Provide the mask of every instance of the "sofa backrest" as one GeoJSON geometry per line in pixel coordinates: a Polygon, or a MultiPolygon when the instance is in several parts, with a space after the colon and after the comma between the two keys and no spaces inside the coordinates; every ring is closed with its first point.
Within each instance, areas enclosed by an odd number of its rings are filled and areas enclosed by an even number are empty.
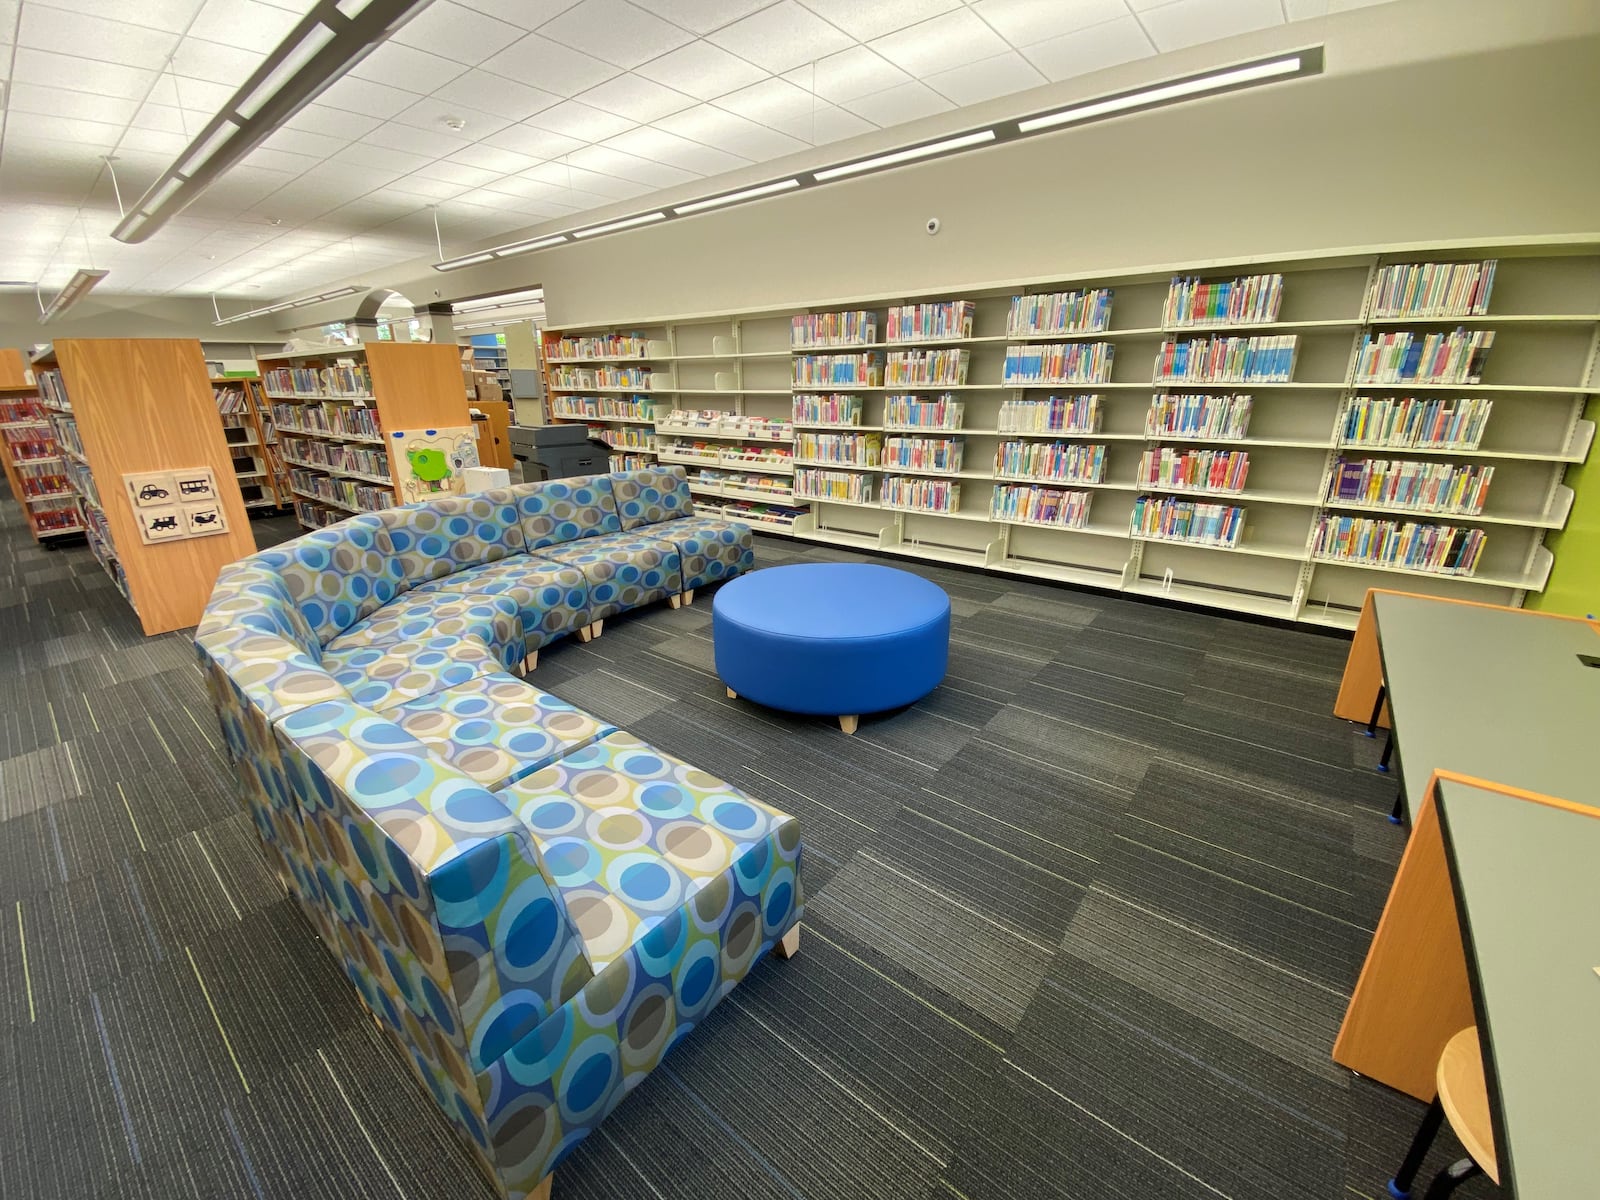
{"type": "Polygon", "coordinates": [[[664,466],[613,473],[609,477],[622,529],[628,532],[644,526],[695,515],[685,469],[680,466],[664,466]]]}
{"type": "Polygon", "coordinates": [[[394,723],[349,701],[334,701],[293,713],[276,724],[279,747],[331,912],[348,932],[339,938],[357,985],[400,1036],[459,1084],[461,1065],[471,1074],[492,1062],[593,978],[581,942],[558,890],[545,874],[528,829],[500,800],[437,757],[394,723]]]}
{"type": "Polygon", "coordinates": [[[275,634],[293,643],[316,662],[321,660],[321,646],[304,617],[294,603],[282,578],[277,572],[249,557],[222,567],[196,631],[196,644],[236,629],[247,629],[259,633],[275,634]]]}
{"type": "Polygon", "coordinates": [[[398,560],[393,556],[387,533],[377,514],[361,514],[263,551],[243,561],[267,567],[279,574],[291,599],[320,645],[324,646],[341,633],[404,591],[408,585],[398,560]]]}
{"type": "Polygon", "coordinates": [[[523,550],[525,544],[516,498],[509,488],[475,494],[443,497],[383,510],[375,515],[385,528],[392,552],[408,585],[442,578],[463,569],[500,560],[523,550]]]}
{"type": "Polygon", "coordinates": [[[519,512],[526,549],[531,552],[550,546],[621,531],[623,527],[619,519],[610,476],[595,475],[552,480],[514,486],[507,490],[513,495],[519,512]]]}

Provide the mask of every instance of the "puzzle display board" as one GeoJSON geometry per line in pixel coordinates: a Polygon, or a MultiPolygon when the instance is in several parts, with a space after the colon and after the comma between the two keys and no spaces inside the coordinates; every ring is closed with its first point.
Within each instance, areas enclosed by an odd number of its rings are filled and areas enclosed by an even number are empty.
{"type": "Polygon", "coordinates": [[[469,426],[392,432],[386,440],[394,475],[398,482],[400,503],[405,504],[451,494],[458,495],[464,492],[463,471],[479,465],[475,427],[469,426]]]}
{"type": "Polygon", "coordinates": [[[148,544],[219,534],[227,531],[227,522],[211,468],[203,467],[123,474],[122,478],[143,543],[148,544]]]}

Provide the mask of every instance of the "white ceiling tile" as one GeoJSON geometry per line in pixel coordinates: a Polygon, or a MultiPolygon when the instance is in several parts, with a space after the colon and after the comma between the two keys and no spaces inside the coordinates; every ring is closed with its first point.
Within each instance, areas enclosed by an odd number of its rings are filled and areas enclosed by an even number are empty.
{"type": "Polygon", "coordinates": [[[177,45],[178,36],[168,31],[142,28],[138,25],[65,11],[29,2],[22,7],[17,37],[17,45],[42,49],[70,46],[92,60],[138,67],[145,67],[162,63],[177,45]]]}
{"type": "Polygon", "coordinates": [[[436,0],[392,35],[395,41],[474,67],[499,52],[506,45],[522,36],[525,30],[470,10],[448,0],[436,0]]]}
{"type": "Polygon", "coordinates": [[[1129,16],[1056,37],[1027,47],[1022,52],[1047,78],[1057,81],[1154,55],[1155,50],[1137,19],[1129,16]]]}
{"type": "MultiPolygon", "coordinates": [[[[204,0],[140,0],[137,9],[137,23],[146,28],[178,33],[183,32],[200,8],[204,0]]],[[[51,7],[92,16],[123,20],[130,14],[131,7],[127,0],[50,0],[51,7]]],[[[7,11],[14,16],[17,6],[15,2],[0,5],[0,15],[7,11]]]]}
{"type": "MultiPolygon", "coordinates": [[[[87,149],[104,150],[115,145],[123,130],[116,125],[55,115],[13,112],[7,116],[6,130],[8,141],[12,137],[58,141],[63,152],[81,157],[87,149]]],[[[96,162],[92,165],[97,170],[100,164],[96,162]]]]}
{"type": "Polygon", "coordinates": [[[346,147],[339,153],[338,162],[356,167],[364,167],[393,172],[397,174],[414,172],[430,166],[431,160],[425,156],[385,147],[356,142],[346,147]]]}
{"type": "Polygon", "coordinates": [[[149,102],[140,106],[130,122],[132,128],[150,129],[173,133],[183,133],[187,130],[199,130],[209,118],[206,114],[198,113],[185,114],[175,107],[149,102]]]}
{"type": "Polygon", "coordinates": [[[403,194],[409,197],[421,197],[431,200],[438,200],[460,194],[465,188],[460,185],[414,174],[391,181],[385,188],[379,190],[379,194],[403,194]]]}
{"type": "Polygon", "coordinates": [[[187,32],[193,37],[266,54],[273,50],[295,26],[299,18],[294,13],[254,0],[207,0],[187,32]]]}
{"type": "Polygon", "coordinates": [[[423,94],[431,93],[464,73],[468,69],[464,64],[389,39],[353,67],[349,73],[355,77],[423,94]]]}
{"type": "Polygon", "coordinates": [[[622,0],[582,0],[578,4],[538,29],[541,35],[615,65],[629,69],[691,41],[693,36],[683,29],[660,19],[641,7],[622,0]]]}
{"type": "Polygon", "coordinates": [[[544,198],[551,196],[560,190],[556,185],[524,175],[514,174],[499,177],[485,184],[479,190],[492,192],[525,200],[544,198]]]}
{"type": "Polygon", "coordinates": [[[849,36],[793,0],[780,1],[710,35],[708,40],[727,50],[776,74],[847,48],[853,42],[849,36]]]}
{"type": "Polygon", "coordinates": [[[524,30],[534,30],[576,4],[579,0],[460,0],[466,7],[483,14],[515,25],[524,30]]]}
{"type": "Polygon", "coordinates": [[[548,183],[559,189],[553,196],[539,198],[570,202],[579,207],[592,207],[586,196],[617,199],[639,195],[648,185],[614,176],[581,169],[565,161],[544,164],[522,173],[527,178],[548,183]]]}
{"type": "Polygon", "coordinates": [[[844,109],[830,104],[818,109],[814,119],[814,130],[815,144],[820,146],[872,131],[878,127],[874,123],[844,109]]]}
{"type": "Polygon", "coordinates": [[[511,174],[537,165],[538,160],[526,155],[486,145],[479,144],[467,147],[450,156],[450,161],[481,167],[504,174],[511,174]]]}
{"type": "Polygon", "coordinates": [[[435,180],[463,187],[480,187],[485,186],[501,178],[500,173],[483,168],[447,161],[430,163],[415,170],[412,176],[435,180]]]}
{"type": "Polygon", "coordinates": [[[59,86],[95,94],[143,100],[157,75],[153,71],[91,61],[73,56],[20,47],[15,52],[12,79],[17,82],[33,83],[48,86],[59,86]]]}
{"type": "Polygon", "coordinates": [[[871,48],[918,79],[936,71],[947,70],[979,58],[991,57],[1010,49],[1009,45],[986,24],[969,10],[961,9],[929,20],[872,41],[871,48]]]}
{"type": "MultiPolygon", "coordinates": [[[[520,121],[560,101],[561,97],[475,68],[436,90],[431,98],[445,103],[464,105],[514,121],[520,121]]],[[[473,127],[469,124],[466,132],[473,133],[473,127]]]]}
{"type": "Polygon", "coordinates": [[[296,114],[286,123],[286,127],[337,139],[343,142],[349,142],[364,136],[383,123],[378,119],[321,104],[311,104],[296,114]]]}
{"type": "Polygon", "coordinates": [[[912,82],[846,102],[841,106],[885,128],[951,109],[954,105],[920,82],[912,82]]]}
{"type": "Polygon", "coordinates": [[[1329,12],[1329,0],[1285,0],[1285,11],[1289,21],[1312,19],[1324,16],[1329,12]]]}
{"type": "Polygon", "coordinates": [[[727,152],[702,145],[661,129],[640,126],[604,143],[605,148],[616,150],[642,158],[695,172],[700,175],[713,175],[750,165],[750,160],[727,152]]]}
{"type": "Polygon", "coordinates": [[[409,108],[395,115],[394,120],[400,123],[414,125],[420,128],[462,133],[471,138],[480,138],[504,128],[512,122],[507,118],[434,97],[425,97],[409,108]],[[453,128],[452,122],[465,121],[465,127],[458,131],[453,128]]]}
{"type": "Polygon", "coordinates": [[[1045,84],[1048,80],[1014,50],[1008,52],[926,76],[926,84],[958,105],[971,105],[1045,84]]]}
{"type": "Polygon", "coordinates": [[[709,104],[663,118],[654,124],[688,139],[758,161],[776,158],[805,148],[805,143],[709,104]]]}
{"type": "Polygon", "coordinates": [[[566,101],[534,115],[525,123],[586,142],[595,142],[622,132],[634,124],[629,120],[576,101],[566,101]]]}
{"type": "Polygon", "coordinates": [[[610,64],[575,52],[571,48],[548,40],[543,34],[529,34],[482,63],[483,69],[512,80],[527,83],[546,91],[569,97],[616,75],[620,69],[610,64]]]}
{"type": "Polygon", "coordinates": [[[39,113],[114,124],[125,124],[132,118],[139,106],[137,101],[119,97],[98,96],[88,93],[24,83],[15,83],[6,94],[7,107],[13,111],[39,113]]]}
{"type": "MultiPolygon", "coordinates": [[[[870,3],[862,3],[858,0],[800,0],[809,8],[859,41],[866,41],[961,7],[962,0],[874,0],[870,3]]],[[[1079,0],[1049,0],[1063,7],[1079,0]]]]}
{"type": "Polygon", "coordinates": [[[1175,0],[1175,2],[1142,13],[1139,18],[1160,51],[1167,52],[1256,30],[1284,24],[1284,14],[1278,0],[1175,0]]]}
{"type": "Polygon", "coordinates": [[[582,147],[585,142],[550,131],[519,123],[497,132],[484,140],[485,144],[527,155],[540,160],[549,160],[571,152],[582,147]]]}
{"type": "Polygon", "coordinates": [[[322,158],[327,158],[343,152],[349,144],[348,140],[293,128],[284,127],[276,130],[261,144],[266,147],[322,158]]]}
{"type": "Polygon", "coordinates": [[[623,74],[583,93],[578,98],[581,102],[638,122],[647,122],[694,105],[696,101],[691,97],[673,89],[634,74],[623,74]]]}
{"type": "Polygon", "coordinates": [[[808,143],[813,143],[813,120],[816,110],[826,104],[815,96],[783,79],[770,78],[765,81],[718,99],[714,104],[756,123],[777,130],[808,143]]]}
{"type": "Polygon", "coordinates": [[[361,136],[363,142],[436,158],[441,158],[465,148],[471,144],[468,139],[447,130],[422,130],[409,125],[387,122],[361,136]]]}
{"type": "Polygon", "coordinates": [[[346,76],[337,81],[319,96],[319,103],[376,118],[388,119],[417,103],[421,97],[414,93],[350,76],[346,76]]]}
{"type": "Polygon", "coordinates": [[[762,69],[704,40],[698,40],[640,66],[635,73],[701,100],[709,100],[761,80],[767,74],[762,69]]]}
{"type": "Polygon", "coordinates": [[[879,91],[911,81],[911,77],[866,46],[856,46],[786,73],[783,78],[806,90],[814,92],[827,100],[837,103],[879,91]]]}
{"type": "Polygon", "coordinates": [[[243,49],[193,37],[184,37],[172,56],[172,73],[187,79],[203,80],[218,85],[226,85],[230,97],[266,57],[264,53],[250,49],[243,49]]]}
{"type": "Polygon", "coordinates": [[[591,146],[567,156],[569,163],[578,168],[661,187],[688,182],[700,177],[698,173],[639,158],[635,156],[597,146],[591,146]]]}
{"type": "Polygon", "coordinates": [[[124,147],[130,150],[140,150],[158,154],[170,160],[183,152],[192,140],[183,134],[140,128],[128,128],[123,134],[118,144],[119,150],[124,147]]]}
{"type": "Polygon", "coordinates": [[[773,0],[652,0],[651,9],[660,17],[699,34],[703,35],[748,15],[766,6],[773,0]]]}
{"type": "Polygon", "coordinates": [[[1063,3],[1059,0],[979,0],[972,7],[973,11],[1014,46],[1023,47],[1066,33],[1129,15],[1126,0],[1075,0],[1071,3],[1063,3]]]}
{"type": "Polygon", "coordinates": [[[318,166],[320,160],[314,157],[281,150],[258,147],[239,162],[241,166],[265,168],[271,170],[284,172],[296,176],[318,166]]]}
{"type": "Polygon", "coordinates": [[[148,99],[153,102],[181,109],[192,131],[196,131],[211,119],[228,101],[237,89],[231,86],[167,74],[156,77],[148,93],[148,99]]]}

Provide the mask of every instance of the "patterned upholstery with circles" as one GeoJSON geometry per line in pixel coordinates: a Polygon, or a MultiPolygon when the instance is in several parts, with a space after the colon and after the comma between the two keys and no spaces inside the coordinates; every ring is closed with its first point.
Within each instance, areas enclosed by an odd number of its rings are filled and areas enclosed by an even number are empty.
{"type": "Polygon", "coordinates": [[[752,566],[749,527],[693,514],[681,472],[657,470],[520,486],[358,516],[224,567],[194,640],[244,802],[273,870],[501,1195],[522,1200],[801,918],[800,835],[795,820],[512,675],[528,653],[601,617],[738,574],[752,566]]]}

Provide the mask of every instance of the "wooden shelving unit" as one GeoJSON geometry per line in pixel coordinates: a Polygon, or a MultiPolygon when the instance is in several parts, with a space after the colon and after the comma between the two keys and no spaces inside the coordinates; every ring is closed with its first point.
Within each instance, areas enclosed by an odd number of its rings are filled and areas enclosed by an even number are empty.
{"type": "Polygon", "coordinates": [[[231,376],[212,379],[220,422],[246,508],[253,511],[275,510],[291,504],[288,473],[278,445],[270,411],[267,407],[259,376],[231,376]]]}
{"type": "Polygon", "coordinates": [[[254,552],[255,546],[198,340],[181,339],[63,339],[33,359],[36,379],[74,491],[91,550],[135,611],[145,632],[152,635],[196,625],[221,566],[254,552]],[[224,532],[145,544],[124,475],[198,469],[210,470],[225,525],[224,532]]]}
{"type": "MultiPolygon", "coordinates": [[[[476,447],[476,438],[462,386],[461,362],[455,346],[373,341],[359,345],[259,357],[265,416],[271,422],[288,476],[286,503],[292,503],[301,526],[317,529],[359,512],[380,510],[404,502],[419,483],[406,451],[441,448],[448,461],[452,437],[476,447]]],[[[425,481],[428,492],[453,490],[454,464],[445,461],[452,474],[444,480],[425,481]]]]}
{"type": "Polygon", "coordinates": [[[64,460],[32,376],[19,351],[0,350],[0,463],[14,498],[24,511],[34,541],[46,545],[83,534],[83,526],[76,502],[76,494],[64,470],[64,460]]]}
{"type": "Polygon", "coordinates": [[[553,420],[578,420],[621,444],[648,436],[633,403],[649,403],[655,444],[636,446],[639,456],[685,466],[698,502],[747,518],[764,531],[1322,625],[1353,628],[1366,588],[1389,584],[1436,595],[1515,605],[1545,586],[1553,560],[1543,535],[1563,527],[1574,500],[1563,471],[1588,457],[1596,428],[1585,409],[1600,389],[1600,244],[1541,241],[1527,245],[1419,246],[1282,261],[1179,265],[1089,278],[1034,280],[910,296],[882,295],[820,307],[546,329],[543,341],[553,420]],[[809,466],[793,453],[793,434],[838,428],[796,421],[778,442],[739,433],[740,419],[792,420],[791,393],[845,393],[862,401],[856,432],[961,439],[960,470],[818,463],[883,481],[885,477],[947,480],[962,485],[953,511],[937,514],[884,503],[875,484],[871,502],[779,498],[809,466]],[[1475,570],[1465,575],[1341,560],[1315,549],[1318,524],[1327,516],[1383,519],[1482,531],[1487,537],[1475,570]],[[1335,477],[1341,458],[1493,465],[1494,477],[1480,513],[1441,512],[1338,500],[1335,477]],[[1458,327],[1496,333],[1479,383],[1362,383],[1357,357],[1366,335],[1447,333],[1458,327]],[[1384,265],[1499,260],[1488,311],[1460,317],[1376,315],[1368,289],[1384,265]],[[1344,436],[1345,419],[1359,399],[1491,400],[1493,409],[1475,446],[1360,444],[1344,436]],[[1164,339],[1293,336],[1293,368],[1289,378],[1243,382],[1160,380],[1155,366],[1164,339]],[[958,348],[969,355],[965,376],[949,384],[793,385],[790,360],[799,354],[886,352],[958,348]],[[1186,275],[1214,282],[1263,273],[1282,273],[1282,304],[1271,320],[1170,324],[1165,319],[1170,279],[1186,275]],[[1243,534],[1233,546],[1151,537],[1131,527],[1140,496],[1240,506],[1247,511],[1243,534]],[[1248,482],[1237,492],[1141,483],[1141,453],[1162,448],[1248,451],[1248,482]],[[1097,383],[1043,384],[1008,381],[1007,346],[1104,341],[1114,354],[1109,375],[1097,383]],[[1020,478],[996,469],[1001,444],[1046,440],[1104,446],[1105,471],[1090,483],[1020,478]],[[1249,395],[1251,404],[1245,436],[1151,432],[1146,418],[1160,397],[1249,395]],[[1046,333],[1011,328],[1012,297],[1112,288],[1107,326],[1046,333]],[[1072,527],[993,516],[991,491],[1018,482],[1093,494],[1087,521],[1072,527]],[[1089,430],[1006,430],[1000,414],[1006,402],[1098,395],[1099,424],[1089,430]],[[886,317],[891,306],[958,300],[974,303],[971,332],[961,337],[888,338],[886,317]],[[791,345],[791,319],[804,312],[871,311],[878,335],[853,345],[791,345]],[[964,406],[959,429],[897,428],[884,417],[889,396],[950,397],[964,406]],[[719,450],[789,449],[770,464],[746,464],[742,486],[719,450]],[[780,521],[742,507],[768,497],[788,510],[780,521]],[[626,338],[619,353],[602,343],[561,345],[561,338],[626,338]],[[622,380],[601,371],[641,371],[622,380]]]}

